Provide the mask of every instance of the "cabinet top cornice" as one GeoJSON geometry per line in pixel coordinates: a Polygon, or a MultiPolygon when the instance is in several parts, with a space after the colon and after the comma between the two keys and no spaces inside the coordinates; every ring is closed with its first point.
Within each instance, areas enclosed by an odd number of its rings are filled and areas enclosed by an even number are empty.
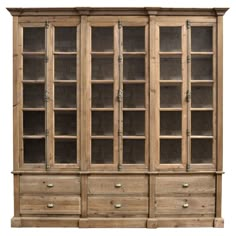
{"type": "Polygon", "coordinates": [[[124,15],[139,15],[141,16],[150,15],[179,16],[177,15],[184,16],[212,16],[223,15],[230,8],[167,8],[155,7],[133,8],[101,8],[79,7],[72,8],[6,8],[13,16],[67,16],[86,15],[101,16],[124,15]]]}

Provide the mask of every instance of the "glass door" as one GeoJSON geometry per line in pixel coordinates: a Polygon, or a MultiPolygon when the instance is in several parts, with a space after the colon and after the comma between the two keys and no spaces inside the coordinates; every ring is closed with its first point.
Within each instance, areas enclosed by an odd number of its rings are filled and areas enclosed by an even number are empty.
{"type": "Polygon", "coordinates": [[[120,125],[121,151],[123,154],[120,159],[121,168],[143,168],[147,165],[148,137],[148,99],[147,95],[148,83],[147,60],[147,42],[146,38],[147,26],[126,25],[121,23],[122,25],[121,31],[122,39],[120,54],[123,62],[123,74],[120,78],[120,89],[123,93],[123,98],[120,104],[121,113],[120,114],[120,125]]]}
{"type": "Polygon", "coordinates": [[[186,143],[186,116],[187,108],[184,94],[186,87],[185,66],[184,62],[185,52],[184,48],[185,46],[185,30],[184,25],[165,25],[160,25],[158,28],[159,35],[158,52],[159,90],[158,94],[159,100],[159,142],[158,147],[159,157],[157,163],[157,169],[167,168],[170,169],[183,168],[186,161],[185,153],[186,143]]]}
{"type": "Polygon", "coordinates": [[[196,168],[198,167],[203,168],[204,166],[208,167],[215,163],[215,156],[214,152],[215,148],[215,102],[215,56],[214,33],[215,29],[213,25],[202,25],[191,23],[191,41],[190,45],[191,61],[191,115],[191,163],[191,167],[196,168]]]}
{"type": "Polygon", "coordinates": [[[90,105],[90,154],[91,158],[90,162],[92,167],[97,168],[115,168],[115,163],[116,155],[114,146],[117,142],[117,129],[115,120],[115,116],[117,116],[117,110],[115,106],[115,93],[117,76],[115,79],[114,63],[115,59],[114,38],[114,25],[92,25],[90,29],[90,35],[91,39],[90,52],[91,65],[90,74],[90,97],[89,101],[90,105]]]}
{"type": "Polygon", "coordinates": [[[90,168],[95,169],[99,169],[118,170],[130,168],[143,168],[147,165],[148,139],[148,105],[147,91],[148,87],[147,68],[147,25],[131,25],[121,21],[117,18],[113,23],[104,23],[105,19],[99,19],[103,22],[96,21],[90,22],[90,36],[91,40],[90,47],[90,71],[90,87],[88,100],[90,109],[90,134],[89,138],[90,142],[90,168]]]}
{"type": "Polygon", "coordinates": [[[75,25],[65,25],[61,26],[56,24],[53,28],[53,34],[54,36],[52,56],[53,60],[53,87],[52,91],[53,95],[53,138],[54,156],[53,163],[54,167],[78,167],[79,163],[79,147],[80,139],[79,135],[80,131],[79,122],[80,109],[79,100],[79,71],[78,73],[79,65],[79,54],[78,37],[79,27],[75,25]]]}
{"type": "Polygon", "coordinates": [[[40,24],[34,25],[33,24],[29,25],[26,24],[21,28],[23,36],[21,52],[22,56],[21,65],[23,68],[23,72],[21,69],[22,87],[22,91],[23,95],[21,119],[22,121],[22,133],[23,137],[20,140],[23,152],[21,163],[24,167],[31,166],[40,167],[45,165],[46,158],[45,141],[46,137],[45,132],[46,128],[45,115],[46,111],[45,100],[46,67],[45,65],[46,51],[45,40],[46,36],[45,25],[40,24]]]}

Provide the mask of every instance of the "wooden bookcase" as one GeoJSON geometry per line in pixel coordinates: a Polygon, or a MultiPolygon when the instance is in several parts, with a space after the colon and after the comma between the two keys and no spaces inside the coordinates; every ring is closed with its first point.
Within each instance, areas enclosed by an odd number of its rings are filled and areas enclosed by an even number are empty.
{"type": "Polygon", "coordinates": [[[12,220],[12,227],[146,227],[150,228],[163,227],[223,227],[223,219],[221,215],[222,176],[223,172],[222,157],[222,143],[223,25],[223,18],[226,8],[203,9],[127,8],[52,8],[18,9],[9,8],[13,18],[13,75],[14,85],[13,89],[14,135],[14,216],[12,220]]]}

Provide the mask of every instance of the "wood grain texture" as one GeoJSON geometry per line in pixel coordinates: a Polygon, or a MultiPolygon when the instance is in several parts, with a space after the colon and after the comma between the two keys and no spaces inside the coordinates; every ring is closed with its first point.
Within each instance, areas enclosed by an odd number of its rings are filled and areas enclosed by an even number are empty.
{"type": "Polygon", "coordinates": [[[183,197],[156,197],[155,203],[156,207],[156,216],[162,216],[174,214],[181,216],[182,215],[191,215],[198,214],[202,216],[204,216],[204,214],[214,216],[215,212],[215,197],[211,196],[201,197],[192,197],[187,196],[183,197]],[[184,207],[187,203],[188,207],[184,207]]]}
{"type": "Polygon", "coordinates": [[[58,217],[16,217],[12,218],[11,225],[13,227],[78,227],[80,218],[76,217],[60,217],[56,216],[58,217]]]}
{"type": "MultiPolygon", "coordinates": [[[[224,227],[224,221],[221,215],[223,160],[223,114],[223,15],[227,8],[196,9],[156,8],[143,8],[31,8],[27,9],[23,8],[8,9],[13,16],[13,81],[14,175],[14,216],[11,221],[12,227],[117,227],[121,228],[136,227],[156,228],[161,227],[224,227]],[[187,29],[186,20],[191,22],[192,27],[213,27],[212,52],[191,52],[191,27],[187,29]],[[54,52],[55,27],[77,26],[77,49],[73,52],[54,52]],[[46,20],[48,24],[45,36],[46,47],[44,52],[23,52],[24,44],[23,27],[47,27],[46,20]],[[55,163],[54,138],[62,140],[77,139],[77,162],[72,164],[62,163],[55,163]],[[191,55],[196,58],[213,57],[213,80],[191,80],[191,65],[186,58],[191,55]],[[76,68],[76,79],[54,82],[55,56],[77,57],[76,68]],[[46,163],[24,163],[24,139],[37,141],[41,138],[46,138],[46,163]],[[76,123],[77,131],[74,135],[54,135],[54,112],[72,112],[77,113],[76,123]],[[192,163],[191,144],[192,139],[199,140],[213,139],[213,162],[204,164],[192,163]],[[113,139],[113,158],[110,164],[91,162],[91,140],[113,139]],[[23,81],[24,57],[47,57],[45,62],[46,80],[27,80],[23,81]],[[46,116],[46,134],[35,135],[23,133],[23,112],[44,112],[46,116]],[[92,51],[93,27],[113,27],[113,49],[106,52],[92,51]],[[160,27],[181,27],[181,48],[175,51],[160,51],[160,27]],[[139,80],[123,80],[123,60],[119,63],[119,54],[124,58],[145,58],[145,75],[139,80]],[[143,149],[145,159],[141,164],[123,163],[123,143],[130,139],[146,142],[143,149]],[[143,51],[123,51],[126,28],[140,26],[144,27],[145,37],[143,51]],[[69,108],[54,107],[56,90],[53,85],[61,86],[75,84],[77,97],[76,104],[69,108]],[[113,58],[113,78],[108,80],[92,80],[92,58],[113,58]],[[92,132],[92,113],[101,113],[113,113],[113,133],[108,136],[99,133],[96,137],[92,132]],[[142,113],[145,118],[145,128],[140,136],[130,133],[123,135],[123,113],[142,113]],[[117,97],[119,89],[137,85],[143,88],[143,105],[139,108],[122,102],[118,102],[117,97]],[[42,86],[44,82],[48,98],[47,105],[38,107],[23,106],[24,97],[31,100],[22,87],[42,86]],[[182,144],[178,146],[179,163],[161,163],[160,145],[163,140],[177,142],[181,140],[182,144]],[[196,135],[190,137],[186,131],[191,129],[191,114],[212,113],[212,133],[205,135],[198,132],[202,126],[201,122],[195,122],[196,135]],[[186,92],[194,87],[213,88],[213,98],[212,107],[204,107],[203,98],[198,96],[193,107],[186,100],[186,92]],[[102,108],[93,104],[93,87],[104,85],[113,90],[111,107],[102,108]],[[161,58],[181,58],[181,64],[177,70],[166,65],[164,70],[167,75],[170,70],[179,77],[172,79],[160,75],[161,58]],[[173,112],[183,114],[179,118],[180,126],[178,134],[173,136],[173,121],[168,122],[172,117],[164,115],[173,112]],[[159,123],[165,124],[164,129],[159,123]]],[[[163,152],[168,156],[174,156],[176,152],[176,145],[168,145],[163,152]],[[171,147],[174,151],[168,153],[171,147]]],[[[126,155],[129,161],[129,155],[135,159],[134,150],[126,155]]],[[[198,154],[200,160],[204,155],[204,148],[198,154]]],[[[136,68],[140,66],[139,60],[133,60],[133,64],[137,63],[136,68]]],[[[197,121],[202,117],[195,116],[197,121]]],[[[105,39],[100,45],[104,46],[105,39]]],[[[61,124],[65,129],[67,125],[61,124]]],[[[109,147],[104,145],[104,150],[109,147]]],[[[165,45],[166,49],[171,45],[165,45]]]]}
{"type": "Polygon", "coordinates": [[[177,175],[173,176],[160,176],[156,177],[156,194],[158,195],[173,196],[173,194],[214,194],[215,192],[215,176],[213,175],[195,175],[191,176],[187,175],[178,176],[180,175],[177,175]]]}
{"type": "Polygon", "coordinates": [[[60,175],[48,176],[49,175],[41,176],[23,175],[21,176],[20,177],[20,193],[23,194],[38,194],[42,193],[49,194],[80,194],[80,177],[76,176],[62,176],[60,175]]]}
{"type": "Polygon", "coordinates": [[[106,218],[87,218],[83,219],[80,219],[79,223],[79,227],[82,228],[125,228],[145,228],[146,226],[146,218],[109,218],[109,220],[106,218]]]}
{"type": "Polygon", "coordinates": [[[58,196],[40,195],[36,196],[32,195],[25,195],[20,197],[20,213],[24,215],[25,214],[37,214],[35,215],[44,214],[60,214],[64,215],[69,214],[69,215],[74,214],[80,214],[81,212],[80,201],[80,197],[78,196],[58,196]]]}
{"type": "Polygon", "coordinates": [[[147,216],[148,212],[148,197],[136,197],[116,196],[89,196],[88,199],[88,215],[93,217],[100,216],[107,216],[112,217],[121,216],[125,217],[126,216],[130,216],[130,215],[134,217],[143,216],[147,216]]]}
{"type": "Polygon", "coordinates": [[[131,175],[117,176],[119,175],[107,176],[102,176],[97,175],[93,176],[89,176],[88,179],[88,194],[135,194],[133,195],[140,194],[147,195],[148,193],[148,178],[145,176],[140,175],[140,176],[131,175]]]}

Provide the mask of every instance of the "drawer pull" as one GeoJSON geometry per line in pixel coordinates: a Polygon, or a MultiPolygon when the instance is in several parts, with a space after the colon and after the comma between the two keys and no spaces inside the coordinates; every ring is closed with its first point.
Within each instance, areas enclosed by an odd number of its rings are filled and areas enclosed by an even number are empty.
{"type": "Polygon", "coordinates": [[[49,188],[51,188],[55,186],[51,183],[48,183],[47,186],[49,188]]]}
{"type": "Polygon", "coordinates": [[[120,204],[115,204],[115,206],[114,204],[115,208],[121,208],[123,206],[120,204]]]}
{"type": "Polygon", "coordinates": [[[48,203],[47,206],[49,208],[53,208],[54,206],[54,204],[52,203],[48,203]]]}
{"type": "Polygon", "coordinates": [[[181,186],[184,188],[188,188],[189,186],[189,184],[187,183],[185,183],[181,186]]]}
{"type": "Polygon", "coordinates": [[[184,203],[183,206],[183,208],[188,208],[189,206],[189,204],[188,203],[184,203]]]}
{"type": "Polygon", "coordinates": [[[115,183],[115,188],[121,188],[122,186],[122,184],[121,183],[117,183],[116,185],[115,183]]]}

